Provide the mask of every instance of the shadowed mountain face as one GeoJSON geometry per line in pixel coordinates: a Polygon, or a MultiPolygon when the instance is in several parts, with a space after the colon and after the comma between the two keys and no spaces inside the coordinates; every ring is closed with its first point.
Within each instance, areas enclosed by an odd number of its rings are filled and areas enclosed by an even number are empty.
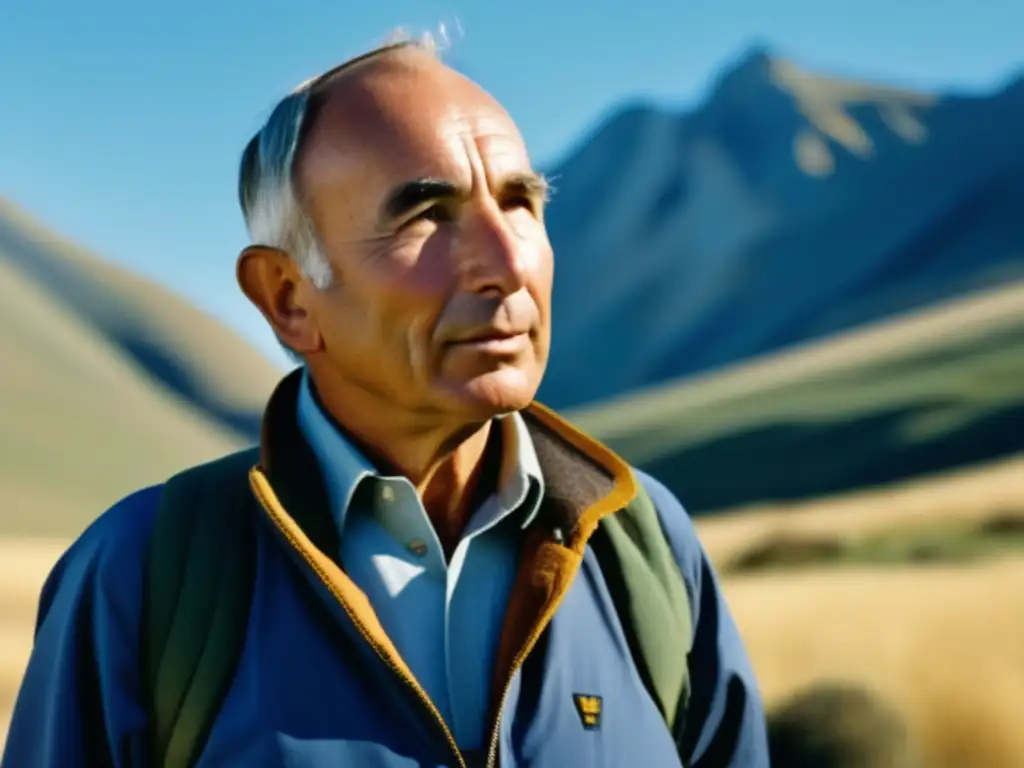
{"type": "Polygon", "coordinates": [[[551,173],[557,190],[547,216],[556,258],[553,353],[540,398],[557,408],[585,404],[671,378],[713,368],[1024,276],[1024,79],[986,97],[935,96],[810,75],[758,49],[724,75],[698,110],[680,115],[642,104],[621,110],[604,123],[551,173]]]}

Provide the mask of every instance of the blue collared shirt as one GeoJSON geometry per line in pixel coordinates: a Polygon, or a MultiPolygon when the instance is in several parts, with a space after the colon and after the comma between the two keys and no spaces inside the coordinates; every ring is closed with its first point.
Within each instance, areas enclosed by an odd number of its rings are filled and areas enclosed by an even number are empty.
{"type": "Polygon", "coordinates": [[[478,749],[484,744],[487,715],[491,704],[493,668],[509,596],[515,576],[521,531],[536,517],[543,493],[543,479],[529,433],[518,413],[500,419],[503,452],[498,488],[471,517],[450,562],[446,562],[443,549],[414,486],[406,477],[381,477],[369,461],[330,422],[315,399],[307,373],[299,396],[298,421],[319,462],[341,537],[340,561],[351,579],[363,590],[397,649],[447,721],[461,749],[478,749]]]}

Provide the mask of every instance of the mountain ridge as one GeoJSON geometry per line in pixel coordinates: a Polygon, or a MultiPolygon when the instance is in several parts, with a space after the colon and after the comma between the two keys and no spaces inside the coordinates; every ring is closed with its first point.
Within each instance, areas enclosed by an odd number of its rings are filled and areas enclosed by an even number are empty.
{"type": "Polygon", "coordinates": [[[281,373],[249,343],[200,308],[162,285],[100,258],[38,222],[10,200],[0,197],[0,258],[62,302],[81,322],[103,334],[155,382],[194,404],[223,426],[249,439],[258,436],[262,397],[253,396],[252,391],[264,389],[281,373]],[[178,324],[200,328],[208,344],[179,345],[174,337],[178,324]],[[263,386],[254,388],[224,369],[233,366],[263,386]],[[217,356],[229,355],[232,366],[217,365],[206,352],[213,346],[217,356]],[[225,371],[212,377],[214,370],[225,371]]]}
{"type": "Polygon", "coordinates": [[[1014,80],[986,95],[941,95],[811,74],[768,52],[756,51],[721,73],[700,105],[680,112],[637,102],[605,118],[550,171],[557,189],[549,208],[549,230],[556,256],[553,354],[541,397],[556,407],[573,407],[848,328],[893,313],[910,310],[1024,275],[1024,223],[1016,212],[1024,202],[1024,81],[1014,80]]]}
{"type": "Polygon", "coordinates": [[[255,441],[264,403],[280,373],[239,336],[168,289],[103,260],[40,225],[9,201],[0,200],[0,324],[0,360],[5,361],[0,386],[0,502],[6,534],[61,536],[76,533],[118,499],[142,487],[160,482],[188,466],[223,455],[255,441]]]}

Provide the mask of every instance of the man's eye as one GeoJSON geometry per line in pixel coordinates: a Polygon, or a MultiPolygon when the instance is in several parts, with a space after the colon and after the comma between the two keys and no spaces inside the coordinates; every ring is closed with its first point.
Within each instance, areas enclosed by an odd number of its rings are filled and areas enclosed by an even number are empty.
{"type": "Polygon", "coordinates": [[[426,209],[412,219],[412,222],[427,221],[435,223],[443,223],[451,221],[451,212],[445,206],[438,204],[430,207],[426,209]]]}
{"type": "Polygon", "coordinates": [[[513,196],[504,200],[502,206],[504,210],[513,210],[521,208],[524,208],[532,212],[535,208],[534,201],[530,198],[526,196],[513,196]]]}

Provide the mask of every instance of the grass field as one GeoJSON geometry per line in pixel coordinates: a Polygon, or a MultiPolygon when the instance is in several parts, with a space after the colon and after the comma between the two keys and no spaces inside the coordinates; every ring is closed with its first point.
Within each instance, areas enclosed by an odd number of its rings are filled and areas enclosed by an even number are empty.
{"type": "Polygon", "coordinates": [[[15,695],[30,650],[38,594],[45,577],[62,550],[63,542],[8,537],[0,540],[0,745],[3,741],[15,695]]]}
{"type": "Polygon", "coordinates": [[[977,467],[965,468],[898,484],[843,494],[796,504],[756,504],[727,514],[698,518],[698,528],[705,547],[716,562],[723,565],[768,542],[779,540],[837,540],[854,543],[881,537],[907,536],[915,532],[927,534],[945,530],[982,527],[994,520],[1018,517],[1024,513],[1024,452],[977,467]]]}
{"type": "Polygon", "coordinates": [[[825,681],[847,681],[868,686],[900,711],[923,766],[995,768],[1024,765],[1024,738],[1017,716],[1024,704],[1024,590],[1014,587],[1024,582],[1024,454],[977,467],[912,482],[793,505],[763,505],[732,514],[702,518],[696,523],[703,543],[724,575],[726,593],[749,649],[766,699],[774,707],[793,695],[825,681]],[[813,543],[812,557],[793,557],[793,549],[780,552],[779,541],[813,543]],[[775,554],[758,568],[734,568],[753,552],[775,554]],[[922,544],[931,545],[928,558],[910,556],[922,544]]]}
{"type": "Polygon", "coordinates": [[[766,699],[773,706],[788,696],[821,681],[844,680],[865,684],[894,704],[904,717],[913,742],[929,768],[1007,768],[1024,764],[1024,731],[1020,730],[1019,714],[1024,706],[1024,590],[1011,586],[1024,584],[1024,555],[975,564],[950,566],[829,568],[774,573],[727,581],[726,592],[749,650],[766,699]]]}

